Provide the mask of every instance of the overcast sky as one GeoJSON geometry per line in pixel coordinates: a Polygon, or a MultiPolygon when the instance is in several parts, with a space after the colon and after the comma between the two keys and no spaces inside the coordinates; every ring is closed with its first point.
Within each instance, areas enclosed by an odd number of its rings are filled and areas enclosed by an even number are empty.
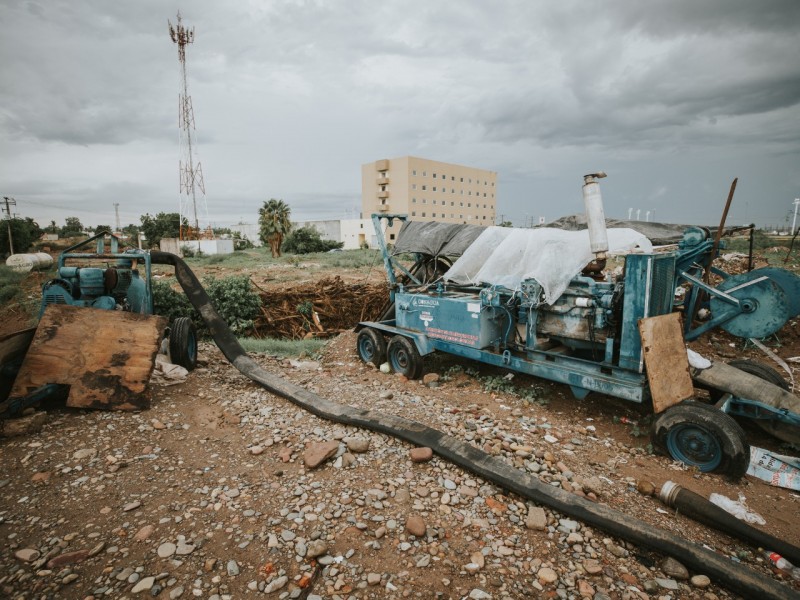
{"type": "Polygon", "coordinates": [[[209,217],[215,226],[255,221],[262,201],[276,196],[291,205],[293,219],[353,217],[360,211],[360,165],[377,159],[411,155],[494,170],[498,173],[497,212],[521,226],[527,217],[551,219],[581,211],[581,175],[603,169],[610,176],[601,182],[607,217],[627,218],[630,208],[666,221],[717,224],[733,177],[740,177],[729,223],[785,224],[800,187],[800,1],[741,0],[579,1],[267,1],[229,2],[194,0],[181,6],[162,1],[110,2],[106,0],[0,0],[0,196],[14,196],[18,215],[34,217],[42,225],[76,215],[86,224],[114,224],[114,203],[119,202],[122,224],[138,223],[141,213],[178,212],[178,58],[166,26],[179,9],[197,36],[187,51],[189,92],[193,100],[198,154],[204,172],[209,217]]]}

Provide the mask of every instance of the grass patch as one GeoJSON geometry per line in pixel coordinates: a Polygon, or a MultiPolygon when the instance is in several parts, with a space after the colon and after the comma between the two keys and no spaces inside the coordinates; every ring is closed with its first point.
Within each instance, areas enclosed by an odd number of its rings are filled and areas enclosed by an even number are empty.
{"type": "Polygon", "coordinates": [[[286,357],[304,357],[315,358],[320,355],[327,342],[326,340],[314,339],[292,340],[269,338],[258,339],[256,338],[239,338],[239,342],[248,353],[261,353],[286,357]]]}
{"type": "Polygon", "coordinates": [[[25,278],[26,274],[18,272],[4,265],[0,265],[0,304],[5,303],[15,298],[20,291],[20,282],[25,278]]]}

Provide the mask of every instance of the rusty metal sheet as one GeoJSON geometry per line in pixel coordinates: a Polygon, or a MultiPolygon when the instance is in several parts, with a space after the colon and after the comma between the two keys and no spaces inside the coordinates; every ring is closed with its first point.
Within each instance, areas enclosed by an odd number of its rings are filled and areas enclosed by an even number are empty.
{"type": "Polygon", "coordinates": [[[676,404],[695,395],[689,368],[688,360],[679,312],[670,314],[640,319],[638,324],[640,333],[645,364],[651,393],[654,413],[659,413],[676,404]]]}
{"type": "Polygon", "coordinates": [[[59,305],[49,305],[45,311],[12,389],[11,396],[24,396],[45,384],[65,384],[71,386],[66,405],[73,407],[130,410],[136,410],[149,407],[149,396],[146,391],[167,320],[162,317],[136,314],[128,312],[59,305]]]}

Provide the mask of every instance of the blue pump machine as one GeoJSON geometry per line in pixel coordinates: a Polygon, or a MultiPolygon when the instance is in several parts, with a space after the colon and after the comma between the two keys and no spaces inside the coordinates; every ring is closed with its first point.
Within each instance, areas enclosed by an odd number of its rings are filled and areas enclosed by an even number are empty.
{"type": "MultiPolygon", "coordinates": [[[[394,371],[415,379],[422,374],[422,357],[437,351],[566,384],[579,399],[594,391],[640,403],[651,401],[644,362],[638,320],[663,315],[680,308],[690,315],[703,302],[713,310],[711,319],[696,326],[686,318],[685,339],[692,340],[715,326],[742,337],[762,338],[776,332],[792,317],[800,313],[800,294],[800,278],[784,270],[769,268],[733,276],[713,268],[724,281],[716,287],[704,282],[702,276],[714,244],[707,229],[689,227],[675,251],[626,255],[622,277],[602,277],[608,247],[598,181],[604,172],[585,176],[584,193],[591,249],[596,258],[570,282],[565,292],[551,304],[545,304],[540,284],[535,279],[523,280],[517,290],[487,285],[465,286],[445,285],[441,279],[426,284],[396,260],[385,243],[381,221],[408,220],[406,215],[373,214],[373,221],[390,283],[390,299],[394,304],[394,318],[358,324],[357,350],[362,360],[379,365],[386,360],[394,371]],[[676,286],[690,288],[677,307],[676,286]],[[405,273],[405,283],[398,281],[394,271],[405,273]]],[[[702,470],[714,470],[719,464],[725,441],[694,424],[675,445],[685,447],[681,459],[693,454],[702,470]]],[[[754,404],[761,419],[775,419],[794,428],[800,426],[800,415],[745,399],[729,398],[722,410],[752,416],[754,404]]]]}

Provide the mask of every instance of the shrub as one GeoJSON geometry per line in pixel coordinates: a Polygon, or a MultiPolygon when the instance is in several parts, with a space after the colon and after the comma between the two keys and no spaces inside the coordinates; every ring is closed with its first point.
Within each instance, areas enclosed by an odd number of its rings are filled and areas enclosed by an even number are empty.
{"type": "Polygon", "coordinates": [[[155,314],[167,317],[171,324],[177,317],[187,317],[192,318],[196,325],[200,326],[200,319],[199,315],[195,310],[184,293],[175,290],[167,283],[163,281],[154,281],[152,288],[155,314]]]}
{"type": "Polygon", "coordinates": [[[234,334],[241,334],[253,328],[255,319],[259,313],[261,306],[261,297],[252,290],[251,283],[247,275],[227,277],[222,279],[209,278],[204,281],[204,286],[215,308],[234,334]]]}
{"type": "Polygon", "coordinates": [[[15,298],[20,290],[20,282],[25,278],[25,274],[14,270],[4,265],[0,265],[0,304],[7,302],[15,298]]]}
{"type": "Polygon", "coordinates": [[[319,252],[325,252],[334,249],[340,249],[344,246],[343,242],[337,242],[329,240],[323,240],[319,232],[314,227],[305,227],[296,230],[287,235],[284,240],[282,246],[282,250],[288,253],[299,254],[305,254],[319,252]]]}

